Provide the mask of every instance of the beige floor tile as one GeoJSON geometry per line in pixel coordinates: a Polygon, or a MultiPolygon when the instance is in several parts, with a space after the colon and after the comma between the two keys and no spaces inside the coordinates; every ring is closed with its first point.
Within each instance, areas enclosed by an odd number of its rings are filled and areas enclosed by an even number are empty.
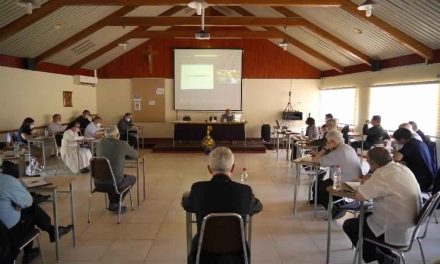
{"type": "Polygon", "coordinates": [[[129,223],[131,224],[126,224],[125,227],[120,233],[117,239],[129,239],[136,240],[134,239],[147,240],[154,240],[157,236],[160,226],[161,225],[157,223],[137,224],[133,224],[129,223]]]}
{"type": "Polygon", "coordinates": [[[147,258],[147,261],[185,261],[187,257],[186,254],[187,250],[186,247],[186,243],[184,239],[177,240],[177,239],[162,240],[156,239],[154,242],[152,247],[147,258]]]}
{"type": "Polygon", "coordinates": [[[116,261],[123,261],[127,260],[134,261],[145,261],[149,251],[153,243],[153,240],[115,240],[112,244],[107,250],[104,254],[101,260],[106,263],[113,261],[116,263],[116,261]]]}

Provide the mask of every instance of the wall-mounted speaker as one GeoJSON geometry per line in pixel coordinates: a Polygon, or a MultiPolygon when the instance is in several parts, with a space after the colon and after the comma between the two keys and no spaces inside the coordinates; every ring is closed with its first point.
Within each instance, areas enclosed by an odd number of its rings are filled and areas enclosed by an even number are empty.
{"type": "Polygon", "coordinates": [[[379,60],[373,60],[371,65],[371,69],[373,72],[378,71],[380,71],[382,66],[381,61],[379,60]]]}
{"type": "Polygon", "coordinates": [[[25,64],[24,62],[25,69],[30,70],[35,70],[37,65],[36,60],[31,58],[25,58],[25,64]]]}

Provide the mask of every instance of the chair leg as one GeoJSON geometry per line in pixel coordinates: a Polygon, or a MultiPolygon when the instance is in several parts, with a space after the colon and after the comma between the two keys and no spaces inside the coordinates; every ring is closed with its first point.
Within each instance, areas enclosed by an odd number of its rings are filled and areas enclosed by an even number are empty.
{"type": "Polygon", "coordinates": [[[131,189],[129,190],[130,202],[130,203],[132,211],[134,211],[133,203],[131,189]]]}
{"type": "Polygon", "coordinates": [[[120,224],[121,215],[122,199],[122,194],[120,194],[119,197],[118,213],[118,224],[120,224]]]}
{"type": "Polygon", "coordinates": [[[59,157],[57,157],[56,168],[54,175],[57,175],[59,163],[59,157]]]}
{"type": "Polygon", "coordinates": [[[398,254],[399,252],[400,259],[402,264],[406,264],[406,261],[403,253],[399,251],[398,254]]]}
{"type": "Polygon", "coordinates": [[[425,264],[426,262],[424,253],[423,248],[421,243],[421,239],[419,238],[417,238],[417,239],[419,246],[422,258],[422,263],[425,264]]]}
{"type": "Polygon", "coordinates": [[[434,214],[435,222],[436,224],[440,223],[438,221],[437,214],[436,210],[434,210],[434,214]]]}
{"type": "Polygon", "coordinates": [[[43,251],[40,243],[39,236],[36,237],[37,244],[39,248],[40,257],[42,262],[42,264],[45,264],[45,261],[43,251]]]}
{"type": "Polygon", "coordinates": [[[108,209],[109,208],[108,206],[109,204],[108,203],[107,194],[108,196],[107,192],[104,196],[105,200],[105,208],[108,209]]]}
{"type": "Polygon", "coordinates": [[[92,194],[90,194],[89,197],[89,202],[88,217],[88,223],[92,222],[91,221],[91,212],[92,198],[92,194]]]}

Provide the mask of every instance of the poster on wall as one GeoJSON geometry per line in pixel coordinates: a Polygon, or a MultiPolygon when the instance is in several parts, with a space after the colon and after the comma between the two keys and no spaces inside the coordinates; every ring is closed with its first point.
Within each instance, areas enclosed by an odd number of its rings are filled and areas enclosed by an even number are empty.
{"type": "Polygon", "coordinates": [[[134,111],[141,111],[141,101],[143,99],[139,96],[133,96],[133,107],[134,111]]]}
{"type": "Polygon", "coordinates": [[[72,91],[63,91],[63,106],[66,107],[73,107],[72,96],[72,91]]]}

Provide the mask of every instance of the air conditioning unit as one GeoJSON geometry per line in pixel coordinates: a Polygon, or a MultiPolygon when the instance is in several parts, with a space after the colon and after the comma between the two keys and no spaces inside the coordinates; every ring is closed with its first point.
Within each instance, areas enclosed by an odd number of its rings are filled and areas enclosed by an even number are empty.
{"type": "Polygon", "coordinates": [[[79,75],[75,75],[73,76],[74,84],[83,85],[90,85],[94,86],[98,83],[98,79],[97,77],[87,76],[79,75]]]}

